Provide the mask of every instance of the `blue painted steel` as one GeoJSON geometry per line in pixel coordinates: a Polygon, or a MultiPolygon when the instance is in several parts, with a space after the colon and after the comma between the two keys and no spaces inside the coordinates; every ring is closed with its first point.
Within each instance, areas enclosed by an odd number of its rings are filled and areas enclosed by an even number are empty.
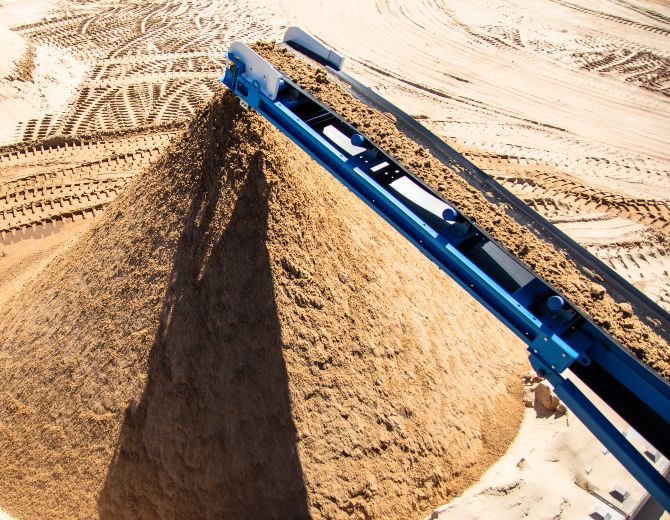
{"type": "Polygon", "coordinates": [[[446,221],[451,221],[455,220],[458,216],[459,215],[457,211],[453,208],[449,207],[443,211],[442,216],[446,221]]]}
{"type": "Polygon", "coordinates": [[[670,483],[659,481],[659,474],[570,381],[563,378],[560,374],[575,361],[586,367],[595,362],[661,419],[661,423],[666,429],[670,420],[670,386],[567,303],[566,299],[537,276],[519,268],[520,263],[503,253],[486,233],[455,210],[443,219],[427,214],[421,207],[394,191],[393,184],[378,173],[379,169],[391,178],[405,177],[435,196],[439,197],[341,119],[301,91],[286,78],[276,100],[271,100],[259,92],[258,88],[239,74],[245,67],[237,58],[229,55],[231,62],[222,81],[245,102],[256,110],[329,171],[526,342],[529,346],[531,364],[550,380],[570,408],[666,509],[670,509],[670,483]],[[333,139],[326,136],[325,127],[337,130],[351,144],[368,149],[353,156],[333,139]],[[306,116],[297,114],[302,104],[316,110],[306,116]]]}
{"type": "Polygon", "coordinates": [[[550,310],[555,311],[562,309],[565,303],[564,299],[558,295],[553,295],[547,299],[547,306],[550,310]]]}

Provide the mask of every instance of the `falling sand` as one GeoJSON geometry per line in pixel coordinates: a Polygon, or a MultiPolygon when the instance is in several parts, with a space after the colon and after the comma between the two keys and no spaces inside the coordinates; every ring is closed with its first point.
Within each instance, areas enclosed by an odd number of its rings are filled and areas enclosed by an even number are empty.
{"type": "Polygon", "coordinates": [[[403,518],[420,516],[462,491],[502,454],[516,434],[522,413],[520,373],[527,367],[522,343],[392,229],[257,114],[243,110],[230,92],[218,94],[155,165],[137,176],[87,233],[9,300],[0,313],[0,507],[20,518],[115,518],[364,517],[403,518]]]}

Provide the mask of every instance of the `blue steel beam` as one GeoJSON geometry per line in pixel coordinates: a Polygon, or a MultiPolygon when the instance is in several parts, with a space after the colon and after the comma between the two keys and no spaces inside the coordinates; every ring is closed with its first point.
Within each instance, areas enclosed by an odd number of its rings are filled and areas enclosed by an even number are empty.
{"type": "MultiPolygon", "coordinates": [[[[229,54],[229,65],[222,81],[248,106],[256,110],[345,185],[528,344],[531,364],[555,386],[557,393],[580,419],[666,509],[670,509],[670,485],[658,472],[581,392],[575,385],[560,374],[572,365],[580,374],[598,374],[604,383],[611,381],[620,393],[604,399],[615,410],[620,410],[618,398],[630,399],[639,410],[628,422],[641,433],[654,437],[657,448],[667,454],[670,442],[670,386],[645,366],[568,302],[566,298],[496,244],[486,232],[455,210],[449,212],[449,218],[437,218],[407,193],[394,188],[394,181],[401,180],[422,191],[422,196],[441,201],[447,207],[454,209],[436,193],[338,116],[283,76],[278,91],[270,96],[261,91],[261,85],[245,72],[245,63],[238,55],[229,54]]],[[[261,58],[245,47],[247,59],[252,56],[256,69],[261,58]]],[[[265,62],[265,70],[274,70],[265,62]]]]}

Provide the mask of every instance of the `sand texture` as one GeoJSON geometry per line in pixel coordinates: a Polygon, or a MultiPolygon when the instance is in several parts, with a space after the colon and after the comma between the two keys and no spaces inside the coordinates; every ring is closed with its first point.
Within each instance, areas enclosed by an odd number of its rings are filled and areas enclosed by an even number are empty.
{"type": "MultiPolygon", "coordinates": [[[[15,232],[16,221],[35,211],[39,215],[29,236],[39,235],[51,218],[64,223],[62,236],[68,235],[69,220],[61,221],[63,210],[48,195],[27,205],[19,199],[3,205],[2,196],[16,193],[2,182],[30,166],[38,173],[61,171],[54,198],[64,202],[61,182],[137,172],[130,138],[119,155],[115,135],[140,130],[160,136],[168,125],[183,124],[212,93],[225,66],[225,52],[232,41],[280,40],[286,25],[301,25],[347,57],[346,70],[412,115],[666,309],[670,309],[670,249],[666,244],[670,225],[670,124],[668,39],[670,8],[652,0],[631,3],[603,0],[587,9],[563,0],[543,0],[530,4],[516,0],[454,0],[450,2],[384,3],[345,0],[321,5],[318,10],[305,0],[228,2],[197,0],[187,4],[86,3],[8,0],[0,5],[0,24],[12,29],[0,33],[6,48],[0,60],[0,70],[8,71],[0,81],[0,111],[5,123],[1,131],[17,155],[0,154],[0,233],[15,232]],[[10,80],[28,44],[36,48],[33,81],[10,80]],[[66,137],[73,149],[55,149],[66,137]],[[32,155],[43,143],[44,153],[32,155]]],[[[137,151],[153,153],[163,148],[142,135],[134,144],[137,151]]],[[[0,255],[0,272],[8,262],[13,272],[19,254],[0,255]]],[[[116,195],[110,189],[96,203],[98,215],[116,195]]],[[[89,212],[81,213],[77,207],[74,214],[92,222],[89,212]]],[[[96,199],[99,186],[82,194],[96,199]]],[[[39,179],[25,183],[40,188],[46,184],[39,179]]]]}
{"type": "MultiPolygon", "coordinates": [[[[238,395],[222,383],[213,391],[200,387],[187,412],[175,389],[196,386],[194,359],[209,363],[212,373],[230,360],[188,342],[157,342],[157,333],[173,323],[200,341],[205,331],[222,336],[220,325],[175,303],[179,321],[160,318],[179,296],[167,290],[172,272],[180,279],[192,272],[175,259],[182,236],[195,236],[196,225],[184,225],[191,195],[211,192],[197,172],[176,179],[163,171],[142,172],[152,165],[217,89],[231,41],[279,41],[287,25],[301,26],[347,57],[346,70],[416,118],[660,304],[670,310],[670,60],[670,6],[655,0],[600,0],[586,7],[565,0],[451,0],[447,2],[385,2],[346,0],[318,4],[304,0],[153,2],[4,1],[0,2],[0,114],[2,118],[0,164],[0,504],[21,518],[140,516],[159,517],[159,511],[193,512],[211,491],[188,476],[199,463],[215,481],[245,481],[238,503],[255,512],[245,493],[261,496],[247,474],[229,476],[248,457],[255,475],[269,475],[251,445],[214,449],[204,439],[240,439],[220,422],[205,420],[215,398],[231,404],[238,395]],[[148,463],[137,469],[114,456],[118,446],[148,463]],[[183,199],[164,198],[163,188],[189,194],[183,199]],[[76,240],[95,226],[95,239],[76,240]],[[133,496],[123,477],[146,496],[133,496]],[[166,490],[161,501],[152,493],[158,485],[166,490]],[[167,382],[176,365],[184,369],[167,382]],[[198,459],[207,450],[212,462],[198,459]],[[122,294],[127,308],[117,308],[122,294]]],[[[498,457],[473,455],[479,441],[460,431],[459,416],[466,426],[505,390],[485,364],[500,352],[503,365],[514,353],[502,328],[408,249],[405,257],[392,233],[367,219],[366,210],[319,169],[310,176],[298,175],[297,163],[264,175],[290,180],[291,191],[268,201],[266,239],[276,316],[286,316],[285,302],[331,288],[339,265],[354,285],[333,293],[340,315],[324,297],[324,314],[340,322],[316,329],[341,340],[335,349],[319,350],[320,376],[334,375],[346,344],[368,356],[343,376],[351,385],[330,383],[323,395],[289,377],[296,366],[282,349],[287,380],[274,403],[290,401],[301,475],[308,510],[319,516],[344,516],[389,500],[385,485],[406,496],[397,513],[416,518],[450,498],[481,470],[476,466],[455,481],[445,472],[443,493],[416,499],[426,486],[406,485],[416,475],[405,469],[393,482],[354,477],[373,467],[367,456],[392,464],[369,440],[390,437],[395,461],[422,474],[498,457]],[[400,403],[417,401],[417,367],[434,362],[402,339],[412,363],[384,355],[392,341],[365,331],[386,327],[390,338],[427,337],[462,360],[432,382],[464,400],[463,405],[426,393],[449,431],[433,430],[455,450],[469,442],[462,461],[446,450],[446,459],[425,472],[416,465],[440,447],[425,430],[397,420],[389,433],[370,411],[402,410],[400,403]],[[327,437],[305,410],[298,420],[298,396],[312,394],[330,420],[344,407],[368,410],[349,414],[348,425],[334,421],[327,437]],[[287,244],[302,244],[302,250],[277,245],[283,206],[299,208],[301,227],[286,236],[287,244]],[[320,435],[345,446],[338,471],[318,448],[320,435]],[[334,483],[323,500],[312,492],[328,466],[334,483]],[[285,253],[307,275],[290,278],[282,263],[285,253]],[[332,193],[313,227],[314,197],[332,193]],[[371,391],[358,392],[359,372],[380,383],[371,391]],[[333,250],[314,243],[326,235],[333,250]],[[389,244],[372,242],[372,235],[388,238],[389,244]],[[333,214],[352,216],[334,225],[333,214]],[[298,283],[288,294],[277,287],[298,283]],[[459,371],[471,363],[474,376],[459,371]]],[[[221,231],[242,189],[224,183],[210,229],[221,231]]],[[[317,334],[294,314],[296,342],[316,356],[317,334]]],[[[216,280],[209,274],[186,301],[210,298],[223,307],[216,280]]],[[[254,422],[250,406],[226,405],[236,424],[254,422]]],[[[551,459],[551,466],[538,466],[535,478],[551,490],[547,476],[567,463],[551,459]]],[[[541,431],[528,440],[530,450],[540,450],[551,429],[539,418],[541,431]]],[[[432,185],[452,185],[450,173],[421,173],[432,185]]],[[[487,446],[503,446],[505,433],[494,429],[487,446]]],[[[245,317],[263,312],[226,300],[245,317]]],[[[278,452],[291,445],[289,435],[269,444],[278,452]]],[[[204,382],[249,377],[239,370],[204,382]]],[[[291,456],[280,456],[290,470],[277,470],[278,479],[290,474],[291,456]]],[[[306,511],[298,498],[293,502],[295,517],[306,511]]],[[[260,439],[271,428],[252,424],[260,439]]],[[[293,337],[283,317],[281,338],[293,337]]],[[[192,242],[212,245],[212,233],[192,242]]],[[[588,434],[582,440],[598,450],[600,445],[588,434]]],[[[491,502],[504,507],[513,494],[491,502]]],[[[182,173],[186,158],[172,161],[182,173]]],[[[505,403],[493,407],[508,416],[505,403]]],[[[199,508],[190,518],[210,514],[199,508]]],[[[285,182],[270,186],[276,195],[285,182]]],[[[222,245],[209,258],[221,258],[222,245]]]]}
{"type": "Polygon", "coordinates": [[[457,171],[444,166],[430,154],[396,129],[393,121],[377,111],[366,106],[327,78],[326,73],[296,58],[290,52],[271,43],[257,43],[256,49],[300,85],[324,101],[369,138],[441,193],[469,218],[478,224],[534,271],[567,296],[599,325],[665,378],[670,380],[670,345],[637,317],[628,312],[624,302],[616,302],[599,285],[594,283],[572,262],[561,252],[507,215],[504,207],[493,203],[458,175],[457,171]]]}
{"type": "Polygon", "coordinates": [[[509,446],[522,416],[520,375],[526,363],[524,346],[448,278],[289,141],[251,111],[242,112],[236,98],[219,94],[154,166],[138,176],[84,236],[14,295],[0,315],[0,452],[13,455],[0,459],[0,506],[20,518],[118,518],[369,517],[402,518],[420,515],[472,483],[509,446]]]}

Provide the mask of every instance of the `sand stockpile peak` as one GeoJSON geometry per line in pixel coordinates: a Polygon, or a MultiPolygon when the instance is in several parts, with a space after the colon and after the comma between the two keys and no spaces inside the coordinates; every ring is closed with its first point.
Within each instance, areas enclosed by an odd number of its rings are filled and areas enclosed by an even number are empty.
{"type": "Polygon", "coordinates": [[[398,518],[417,517],[466,486],[502,453],[516,432],[522,413],[520,374],[525,365],[525,350],[518,340],[370,210],[254,112],[242,112],[234,95],[218,94],[156,165],[136,178],[89,233],[25,287],[0,314],[0,507],[22,518],[180,518],[348,516],[398,518]]]}

